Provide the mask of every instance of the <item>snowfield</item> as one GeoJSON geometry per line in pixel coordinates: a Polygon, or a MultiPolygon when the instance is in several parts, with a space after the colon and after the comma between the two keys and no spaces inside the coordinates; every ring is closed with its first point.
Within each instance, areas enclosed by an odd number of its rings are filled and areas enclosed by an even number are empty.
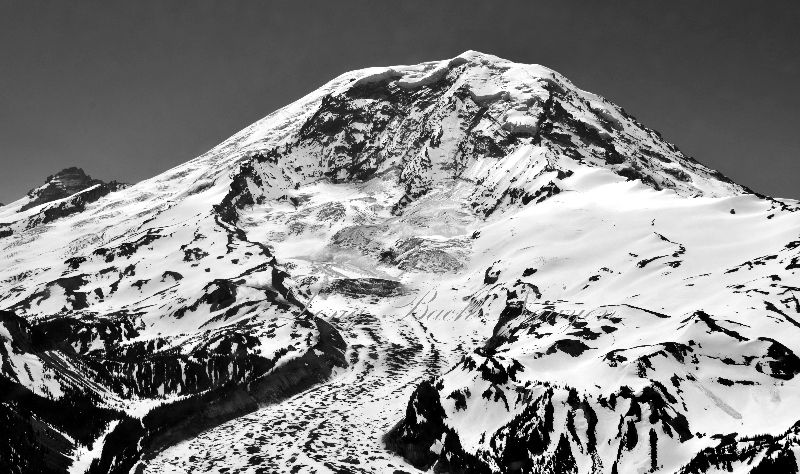
{"type": "Polygon", "coordinates": [[[800,371],[800,215],[798,203],[755,194],[690,158],[615,105],[542,66],[520,64],[469,51],[452,60],[350,72],[249,127],[197,159],[130,187],[94,185],[65,198],[35,205],[30,196],[0,209],[0,416],[9,428],[0,464],[11,472],[149,472],[356,473],[369,472],[636,473],[797,472],[800,388],[794,379],[800,371]]]}

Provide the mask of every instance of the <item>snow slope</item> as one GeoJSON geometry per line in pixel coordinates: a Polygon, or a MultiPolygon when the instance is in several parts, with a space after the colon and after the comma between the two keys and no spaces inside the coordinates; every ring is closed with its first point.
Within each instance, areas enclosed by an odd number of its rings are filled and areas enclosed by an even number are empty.
{"type": "Polygon", "coordinates": [[[473,51],[448,61],[350,72],[254,124],[202,156],[150,180],[80,203],[75,212],[53,214],[51,202],[19,212],[0,207],[0,298],[4,387],[25,393],[26,405],[6,396],[0,413],[34,435],[10,448],[27,456],[3,457],[17,469],[47,442],[58,455],[45,464],[60,473],[75,459],[90,472],[394,472],[716,472],[727,468],[796,470],[799,359],[800,215],[797,202],[756,195],[695,161],[604,98],[581,90],[543,66],[517,64],[473,51]],[[92,406],[94,423],[85,427],[43,408],[50,403],[78,416],[92,406]]]}

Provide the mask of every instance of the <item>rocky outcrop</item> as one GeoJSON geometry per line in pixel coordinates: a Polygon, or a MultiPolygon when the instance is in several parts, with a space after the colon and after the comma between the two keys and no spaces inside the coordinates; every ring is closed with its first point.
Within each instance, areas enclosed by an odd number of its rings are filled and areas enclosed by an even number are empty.
{"type": "Polygon", "coordinates": [[[310,318],[299,322],[317,330],[319,337],[317,344],[303,355],[256,377],[252,377],[244,383],[227,383],[210,390],[163,405],[151,411],[141,420],[128,419],[117,425],[111,433],[101,456],[93,462],[87,472],[93,474],[116,472],[128,472],[141,461],[151,458],[165,448],[191,438],[212,427],[256,411],[260,406],[278,402],[309,389],[315,385],[327,381],[336,367],[345,367],[347,363],[344,357],[346,345],[340,334],[322,319],[310,318]]]}
{"type": "Polygon", "coordinates": [[[126,186],[115,182],[97,184],[83,190],[56,204],[42,207],[40,211],[28,220],[27,227],[30,228],[40,225],[44,225],[69,215],[79,213],[85,210],[87,204],[94,202],[114,191],[122,189],[126,186]]]}
{"type": "Polygon", "coordinates": [[[80,445],[90,445],[104,430],[108,424],[128,417],[124,413],[103,406],[100,395],[80,370],[81,362],[69,345],[56,343],[48,339],[46,334],[12,312],[0,311],[0,409],[0,419],[4,428],[0,431],[0,471],[20,474],[29,472],[64,473],[70,465],[72,452],[80,445]],[[32,387],[29,381],[31,367],[40,367],[47,380],[40,387],[32,387]]]}
{"type": "Polygon", "coordinates": [[[93,179],[80,168],[74,167],[69,167],[53,175],[47,177],[46,184],[38,188],[29,191],[27,195],[30,201],[22,206],[20,211],[24,211],[37,206],[54,201],[66,198],[91,187],[96,186],[104,186],[106,190],[104,193],[95,193],[84,198],[90,201],[95,200],[111,191],[122,189],[128,185],[114,181],[107,183],[97,179],[93,179]]]}

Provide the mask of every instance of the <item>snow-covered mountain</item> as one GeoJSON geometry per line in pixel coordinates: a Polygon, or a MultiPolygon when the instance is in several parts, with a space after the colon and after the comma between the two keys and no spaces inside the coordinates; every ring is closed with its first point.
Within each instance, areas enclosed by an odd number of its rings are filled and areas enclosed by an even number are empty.
{"type": "MultiPolygon", "coordinates": [[[[101,180],[90,178],[81,168],[71,167],[63,170],[53,175],[47,177],[45,185],[34,189],[28,192],[27,197],[18,202],[22,211],[50,202],[67,198],[73,195],[90,188],[97,187],[103,189],[109,189],[106,193],[124,188],[127,185],[118,183],[114,181],[110,183],[105,183],[101,180]]],[[[97,192],[94,194],[102,194],[97,192]]]]}
{"type": "Polygon", "coordinates": [[[0,224],[0,237],[8,236],[13,234],[12,225],[18,230],[30,229],[41,224],[46,224],[71,214],[82,212],[87,204],[91,203],[112,192],[126,188],[129,184],[113,181],[106,183],[101,180],[91,178],[81,168],[71,167],[47,177],[45,185],[29,191],[26,196],[6,206],[0,204],[3,214],[7,214],[13,211],[23,212],[33,208],[39,208],[39,212],[31,214],[27,220],[16,220],[12,219],[0,224]],[[41,205],[56,202],[57,203],[46,206],[41,205]]]}
{"type": "Polygon", "coordinates": [[[379,472],[628,473],[797,472],[800,358],[800,216],[798,202],[757,195],[690,158],[615,105],[542,66],[518,64],[474,51],[447,61],[353,71],[245,129],[202,156],[147,181],[86,199],[87,190],[49,203],[19,202],[0,208],[0,398],[0,417],[8,428],[0,448],[0,466],[11,472],[379,472]]]}

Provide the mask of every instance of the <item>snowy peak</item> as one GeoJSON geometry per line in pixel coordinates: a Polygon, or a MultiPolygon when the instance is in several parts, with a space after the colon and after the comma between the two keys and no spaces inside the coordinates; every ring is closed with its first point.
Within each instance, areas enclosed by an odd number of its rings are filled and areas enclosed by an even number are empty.
{"type": "MultiPolygon", "coordinates": [[[[273,146],[264,146],[264,140],[250,145],[236,179],[239,195],[230,195],[228,204],[247,205],[267,199],[288,198],[296,188],[323,178],[336,182],[364,181],[377,174],[396,171],[403,193],[393,209],[397,214],[407,204],[440,184],[462,179],[480,185],[480,195],[473,196],[475,208],[488,216],[503,203],[527,203],[564,190],[560,180],[582,167],[605,168],[628,180],[637,180],[657,190],[667,189],[684,196],[730,197],[750,191],[700,164],[602,97],[580,90],[561,75],[541,66],[517,64],[477,52],[468,52],[448,61],[401,67],[367,69],[342,76],[327,87],[327,92],[308,108],[305,120],[273,146]]],[[[249,132],[254,136],[265,133],[257,127],[249,132]]]]}
{"type": "MultiPolygon", "coordinates": [[[[106,184],[102,180],[94,179],[84,173],[83,169],[75,167],[69,167],[53,175],[47,177],[45,185],[31,190],[27,194],[29,201],[20,207],[20,212],[50,202],[66,198],[91,187],[106,184]]],[[[109,186],[115,189],[119,189],[125,185],[119,184],[114,181],[109,186]]]]}
{"type": "Polygon", "coordinates": [[[8,237],[17,233],[50,223],[67,216],[83,212],[87,205],[96,201],[110,193],[124,189],[130,185],[113,181],[106,183],[101,180],[90,178],[81,168],[71,167],[47,177],[46,184],[28,192],[25,197],[4,207],[0,205],[0,238],[8,237]]]}

